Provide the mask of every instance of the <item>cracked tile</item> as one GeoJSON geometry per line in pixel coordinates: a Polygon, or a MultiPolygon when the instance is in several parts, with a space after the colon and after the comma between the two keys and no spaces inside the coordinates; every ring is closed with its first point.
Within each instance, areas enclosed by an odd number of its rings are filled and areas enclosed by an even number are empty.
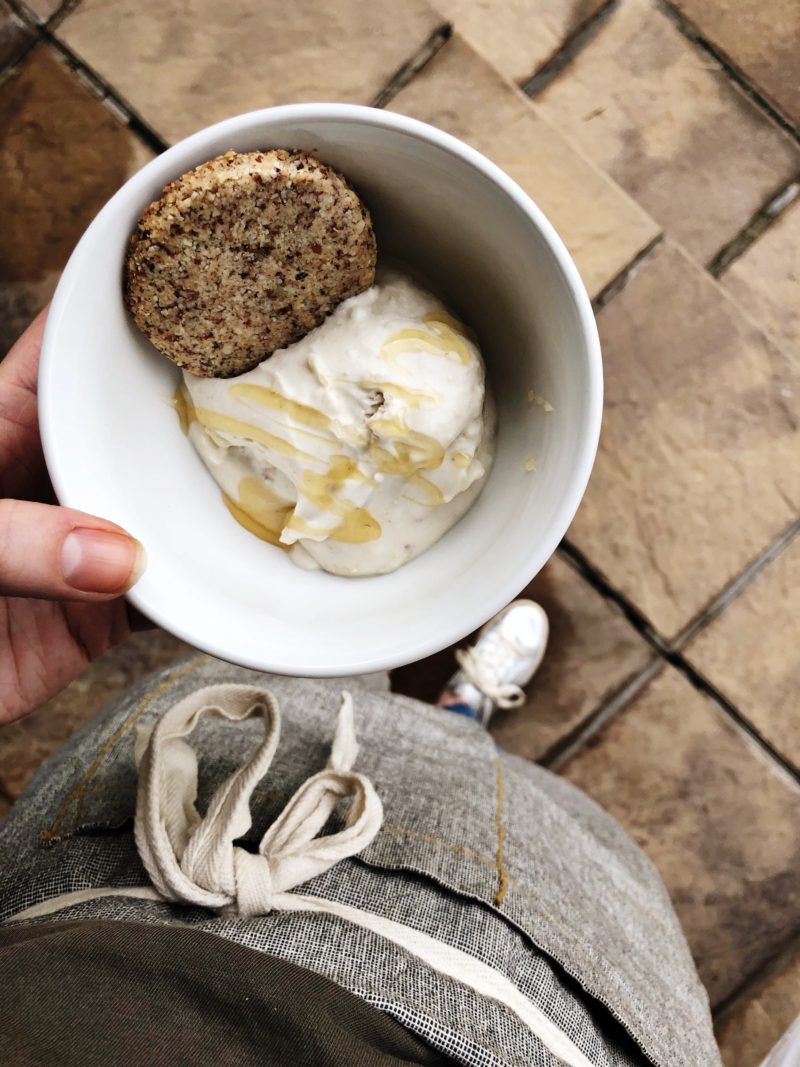
{"type": "Polygon", "coordinates": [[[800,689],[800,537],[796,536],[720,616],[698,635],[686,650],[687,657],[739,710],[780,753],[800,769],[800,719],[797,714],[797,695],[800,689]]]}
{"type": "Polygon", "coordinates": [[[409,0],[401,4],[379,0],[366,4],[353,0],[332,4],[317,0],[303,0],[288,8],[275,0],[254,4],[244,0],[229,0],[222,13],[217,0],[198,0],[189,6],[179,0],[119,0],[111,6],[104,0],[86,0],[62,22],[58,34],[71,48],[116,89],[138,115],[170,143],[202,127],[249,110],[298,101],[329,100],[369,104],[399,67],[415,54],[444,20],[425,0],[409,0]]]}
{"type": "Polygon", "coordinates": [[[653,0],[624,0],[589,43],[537,99],[545,115],[568,134],[676,239],[701,261],[709,262],[800,169],[800,149],[731,82],[719,63],[689,42],[653,0]]]}
{"type": "Polygon", "coordinates": [[[622,711],[565,766],[564,774],[614,815],[653,859],[667,885],[713,1005],[722,1000],[781,950],[788,935],[800,922],[800,846],[797,829],[800,818],[800,787],[768,760],[760,749],[677,671],[669,667],[630,705],[622,711]]]}
{"type": "Polygon", "coordinates": [[[723,1061],[726,1067],[754,1067],[763,1060],[797,1018],[800,1001],[800,956],[756,989],[717,1026],[717,1036],[723,1061]]]}
{"type": "Polygon", "coordinates": [[[706,39],[712,44],[796,126],[800,125],[800,79],[798,75],[798,56],[800,52],[800,6],[796,0],[704,0],[672,0],[673,5],[689,19],[706,39]]]}
{"type": "Polygon", "coordinates": [[[456,35],[448,41],[417,77],[390,102],[390,109],[424,120],[459,137],[487,155],[517,181],[544,211],[570,249],[590,294],[595,295],[629,264],[659,233],[656,224],[613,183],[580,154],[560,132],[544,120],[533,104],[456,35]]]}
{"type": "MultiPolygon", "coordinates": [[[[535,761],[567,738],[605,698],[646,665],[650,658],[649,647],[616,607],[595,591],[569,564],[555,556],[520,595],[538,601],[546,610],[550,623],[550,638],[544,662],[528,690],[528,698],[523,707],[497,712],[492,723],[492,733],[501,748],[535,761]]],[[[456,668],[452,648],[393,672],[392,688],[432,703],[456,668]]]]}
{"type": "Polygon", "coordinates": [[[800,483],[796,474],[800,441],[800,369],[743,315],[719,285],[678,247],[667,240],[652,253],[598,316],[606,378],[605,416],[597,461],[586,496],[568,536],[598,568],[645,613],[660,634],[673,639],[725,586],[774,541],[800,511],[800,483]]]}
{"type": "Polygon", "coordinates": [[[534,5],[527,0],[506,0],[502,4],[492,0],[434,0],[435,5],[455,26],[464,39],[506,77],[518,82],[525,81],[549,61],[565,42],[605,4],[608,0],[538,0],[534,5]]]}
{"type": "Polygon", "coordinates": [[[0,351],[4,354],[25,326],[51,296],[59,276],[73,248],[92,218],[124,181],[152,157],[151,152],[79,82],[73,73],[46,46],[38,46],[4,83],[0,95],[0,165],[4,194],[0,222],[0,351]]]}
{"type": "Polygon", "coordinates": [[[791,352],[800,353],[800,198],[782,213],[756,241],[723,274],[721,282],[738,304],[756,320],[774,340],[791,352]]]}
{"type": "Polygon", "coordinates": [[[138,633],[92,664],[60,694],[25,718],[0,729],[0,784],[7,795],[15,798],[20,795],[41,763],[56,751],[65,740],[85,723],[107,702],[151,672],[192,651],[189,646],[160,630],[138,633]]]}

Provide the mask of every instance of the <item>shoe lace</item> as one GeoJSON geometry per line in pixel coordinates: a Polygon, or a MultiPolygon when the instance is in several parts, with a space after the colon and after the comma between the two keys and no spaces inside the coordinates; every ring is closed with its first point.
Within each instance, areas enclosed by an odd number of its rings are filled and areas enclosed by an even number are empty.
{"type": "Polygon", "coordinates": [[[505,709],[521,706],[525,699],[525,693],[521,687],[513,683],[505,683],[499,684],[487,674],[487,662],[477,655],[473,646],[463,649],[456,649],[455,658],[465,677],[484,695],[499,707],[505,709]]]}

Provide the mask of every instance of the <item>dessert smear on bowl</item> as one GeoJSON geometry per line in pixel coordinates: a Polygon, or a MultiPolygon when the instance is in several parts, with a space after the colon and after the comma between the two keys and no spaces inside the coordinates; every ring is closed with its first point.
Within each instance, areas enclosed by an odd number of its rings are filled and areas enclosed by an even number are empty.
{"type": "Polygon", "coordinates": [[[369,212],[340,175],[306,153],[275,151],[220,156],[173,182],[143,214],[131,240],[125,275],[126,301],[138,326],[158,349],[184,369],[175,400],[183,429],[219,486],[231,516],[254,535],[287,552],[296,564],[350,577],[392,572],[436,542],[468,509],[484,485],[493,455],[494,413],[480,351],[471,336],[438,299],[396,268],[376,268],[376,249],[369,212]]]}

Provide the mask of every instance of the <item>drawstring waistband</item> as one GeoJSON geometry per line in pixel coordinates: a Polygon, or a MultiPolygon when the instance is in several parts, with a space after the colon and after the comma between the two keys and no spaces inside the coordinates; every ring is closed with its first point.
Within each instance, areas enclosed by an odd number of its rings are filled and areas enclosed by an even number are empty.
{"type": "Polygon", "coordinates": [[[248,685],[224,684],[198,690],[168,710],[154,727],[140,727],[135,750],[139,776],[134,839],[153,885],[140,887],[97,887],[66,893],[18,912],[10,921],[38,918],[82,902],[108,896],[170,901],[215,909],[247,918],[275,910],[316,912],[335,916],[383,937],[442,974],[511,1009],[565,1067],[593,1067],[584,1052],[505,976],[471,955],[411,927],[341,903],[289,891],[365,848],[376,837],[383,819],[382,803],[368,778],[351,770],[357,754],[351,695],[344,691],[328,766],[307,780],[296,792],[262,838],[256,855],[233,843],[251,828],[250,797],[272,763],[279,742],[280,718],[278,704],[270,693],[248,685]],[[196,810],[198,765],[196,754],[185,739],[205,715],[240,722],[256,717],[264,719],[265,737],[253,755],[216,790],[203,817],[196,810]],[[317,837],[340,800],[351,799],[342,831],[317,837]]]}
{"type": "Polygon", "coordinates": [[[274,697],[247,685],[212,686],[190,695],[167,712],[153,728],[140,728],[135,750],[139,773],[135,836],[140,856],[157,891],[167,900],[225,910],[243,917],[297,907],[296,898],[287,892],[365,848],[379,832],[383,817],[382,805],[369,779],[351,770],[357,754],[351,695],[343,692],[337,727],[327,767],[303,783],[264,835],[255,854],[233,844],[251,828],[250,799],[255,788],[268,771],[276,752],[280,733],[280,713],[274,697]],[[202,819],[196,811],[197,758],[185,738],[203,716],[218,716],[237,723],[254,717],[263,719],[266,736],[252,757],[215,792],[202,819]],[[341,832],[317,838],[340,799],[352,800],[341,832]]]}

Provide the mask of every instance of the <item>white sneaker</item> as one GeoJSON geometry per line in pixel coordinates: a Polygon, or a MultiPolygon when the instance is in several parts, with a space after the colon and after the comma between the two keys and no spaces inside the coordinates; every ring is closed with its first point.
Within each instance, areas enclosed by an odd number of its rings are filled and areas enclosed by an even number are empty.
{"type": "Polygon", "coordinates": [[[487,725],[496,707],[506,708],[518,706],[524,702],[525,696],[522,687],[528,683],[541,664],[546,648],[549,632],[548,616],[540,605],[530,600],[522,599],[512,603],[488,622],[481,630],[474,646],[456,651],[456,658],[460,668],[452,678],[447,688],[464,703],[475,709],[477,716],[483,724],[487,725]]]}

